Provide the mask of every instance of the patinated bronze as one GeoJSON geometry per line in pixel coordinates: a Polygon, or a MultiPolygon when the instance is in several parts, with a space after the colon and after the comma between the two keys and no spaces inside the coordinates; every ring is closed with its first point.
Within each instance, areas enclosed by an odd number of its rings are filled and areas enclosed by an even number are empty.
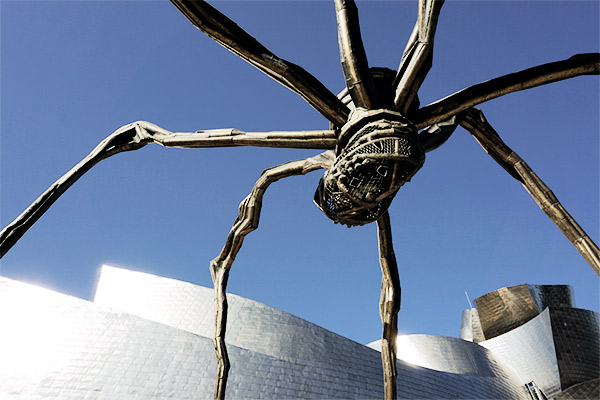
{"type": "Polygon", "coordinates": [[[321,169],[326,169],[315,194],[315,203],[333,222],[354,226],[377,221],[382,276],[380,311],[383,326],[382,355],[386,399],[396,399],[396,355],[397,315],[400,308],[400,281],[392,243],[390,218],[387,210],[397,192],[423,165],[426,153],[440,147],[459,125],[466,129],[509,174],[522,183],[541,208],[568,238],[594,270],[600,276],[600,250],[565,209],[551,191],[523,160],[504,143],[475,105],[509,93],[582,75],[600,74],[600,57],[598,53],[576,55],[568,59],[537,66],[474,85],[420,108],[417,93],[431,66],[435,32],[443,1],[419,0],[418,19],[406,46],[397,71],[369,67],[360,33],[357,7],[353,0],[334,0],[337,18],[340,58],[347,88],[336,97],[319,80],[300,67],[277,56],[223,14],[203,1],[170,0],[192,24],[220,44],[302,97],[331,123],[329,130],[284,132],[246,132],[230,129],[190,132],[172,132],[148,122],[140,121],[121,127],[105,139],[83,160],[57,181],[28,208],[0,233],[0,251],[3,256],[63,193],[96,163],[117,153],[139,149],[147,144],[156,143],[166,147],[198,148],[209,147],[250,146],[326,150],[316,156],[279,165],[263,172],[251,192],[240,204],[238,215],[221,252],[209,265],[215,288],[215,331],[213,339],[218,365],[214,397],[222,400],[225,396],[229,366],[225,338],[227,315],[226,285],[231,267],[246,235],[258,227],[263,195],[270,184],[284,178],[321,169]]]}

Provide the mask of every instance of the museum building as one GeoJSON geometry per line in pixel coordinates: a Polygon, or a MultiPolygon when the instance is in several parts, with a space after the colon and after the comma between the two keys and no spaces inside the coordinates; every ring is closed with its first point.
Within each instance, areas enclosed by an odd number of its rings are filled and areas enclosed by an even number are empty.
{"type": "MultiPolygon", "coordinates": [[[[213,289],[134,271],[103,265],[93,302],[77,298],[0,276],[0,399],[212,399],[216,364],[211,338],[213,329],[213,289]]],[[[564,285],[524,285],[497,289],[476,299],[476,308],[463,311],[460,338],[425,335],[406,335],[398,337],[398,399],[598,399],[600,370],[599,313],[575,308],[572,289],[564,285]]],[[[375,399],[383,397],[381,358],[377,341],[365,346],[290,314],[240,296],[228,295],[229,313],[226,339],[231,365],[226,396],[232,399],[334,399],[375,399]]]]}

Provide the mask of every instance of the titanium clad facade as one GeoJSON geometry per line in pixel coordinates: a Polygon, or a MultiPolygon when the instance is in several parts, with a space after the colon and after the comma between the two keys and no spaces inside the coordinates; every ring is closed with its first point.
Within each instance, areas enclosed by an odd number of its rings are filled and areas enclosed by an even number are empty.
{"type": "Polygon", "coordinates": [[[539,314],[539,312],[529,290],[527,284],[502,288],[484,295],[475,300],[479,318],[485,339],[490,339],[505,333],[519,326],[533,318],[539,314]]]}
{"type": "Polygon", "coordinates": [[[461,338],[478,342],[488,339],[488,340],[505,333],[527,322],[549,307],[562,307],[575,308],[573,289],[567,285],[533,285],[523,284],[518,286],[505,287],[486,294],[476,299],[476,309],[471,309],[471,331],[465,325],[469,322],[464,315],[461,329],[461,338]]]}
{"type": "Polygon", "coordinates": [[[598,314],[591,311],[573,308],[559,307],[550,307],[550,316],[561,381],[561,388],[565,389],[579,383],[600,377],[600,323],[598,314]]]}
{"type": "MultiPolygon", "coordinates": [[[[341,372],[350,369],[364,373],[376,371],[375,375],[368,375],[370,384],[377,384],[377,390],[383,393],[380,353],[290,314],[239,296],[228,294],[228,325],[226,339],[228,343],[253,351],[294,360],[299,363],[341,372]]],[[[176,280],[158,277],[148,274],[103,265],[94,302],[208,337],[213,337],[213,297],[212,290],[176,280]]],[[[484,398],[527,399],[522,383],[512,370],[505,370],[494,361],[487,359],[489,355],[485,349],[458,339],[439,337],[438,347],[448,350],[454,345],[464,343],[463,347],[474,346],[476,350],[447,352],[433,351],[431,357],[454,354],[454,360],[447,358],[438,363],[446,368],[437,369],[435,365],[416,365],[398,360],[398,396],[406,398],[433,399],[463,399],[484,398]],[[459,367],[455,370],[448,366],[462,357],[463,361],[477,359],[481,370],[473,367],[459,367]]],[[[436,337],[428,336],[430,344],[435,345],[436,337]]],[[[367,398],[381,398],[380,393],[367,398]]]]}
{"type": "Polygon", "coordinates": [[[560,377],[552,332],[549,309],[547,309],[536,318],[509,332],[486,341],[480,342],[480,345],[490,350],[498,357],[513,367],[525,383],[533,381],[550,398],[561,391],[560,377]]]}
{"type": "MultiPolygon", "coordinates": [[[[19,400],[54,399],[212,399],[216,364],[212,340],[213,290],[174,280],[105,266],[102,271],[94,303],[23,283],[0,277],[0,399],[19,400]]],[[[227,392],[228,399],[266,399],[373,399],[383,397],[381,353],[290,314],[242,297],[230,295],[227,343],[231,364],[227,392]]],[[[584,330],[569,327],[571,322],[579,324],[584,320],[597,325],[597,315],[593,312],[558,318],[546,312],[521,327],[497,338],[499,350],[489,349],[461,339],[423,335],[410,335],[399,338],[398,397],[416,399],[529,399],[522,369],[505,362],[534,357],[530,362],[538,364],[538,370],[552,370],[547,380],[560,392],[563,364],[577,372],[572,379],[582,379],[597,373],[588,368],[591,358],[577,365],[578,360],[555,360],[552,334],[555,324],[568,324],[562,331],[568,340],[564,346],[558,342],[555,347],[578,354],[575,350],[587,343],[585,330],[594,329],[586,324],[584,330]],[[539,343],[539,332],[547,332],[548,338],[539,343]],[[527,336],[532,344],[525,347],[522,342],[527,336]],[[571,340],[574,334],[582,337],[579,342],[571,340]],[[540,347],[533,353],[530,347],[536,343],[540,347]],[[502,346],[513,346],[508,355],[502,346]]],[[[596,386],[588,380],[575,392],[575,385],[567,389],[574,393],[593,392],[596,386]]],[[[538,385],[545,377],[532,375],[538,385]]],[[[471,315],[477,317],[477,310],[473,309],[471,315]]],[[[529,364],[524,370],[535,369],[529,364]]]]}
{"type": "MultiPolygon", "coordinates": [[[[107,300],[125,292],[132,303],[123,308],[137,307],[151,300],[160,317],[170,319],[167,324],[40,288],[2,278],[0,282],[0,316],[4,329],[0,331],[0,398],[20,399],[195,399],[212,397],[216,363],[211,339],[199,332],[191,332],[191,327],[211,324],[212,312],[207,317],[197,310],[189,313],[192,299],[202,309],[212,309],[212,291],[189,284],[129,271],[112,270],[116,282],[122,284],[126,274],[144,284],[150,297],[141,296],[141,289],[120,291],[123,287],[112,287],[103,272],[97,298],[107,300]]],[[[232,295],[238,313],[228,348],[232,366],[227,392],[230,398],[307,399],[353,398],[358,399],[381,398],[383,394],[380,353],[281,311],[232,295]]],[[[460,399],[484,398],[527,399],[522,382],[500,368],[491,374],[469,375],[434,370],[399,361],[399,398],[460,399]]]]}
{"type": "Polygon", "coordinates": [[[555,396],[555,400],[569,400],[592,399],[600,399],[600,378],[591,380],[573,386],[569,388],[556,397],[555,396]]]}
{"type": "MultiPolygon", "coordinates": [[[[414,387],[415,379],[434,378],[434,381],[425,381],[418,385],[424,388],[443,385],[447,388],[432,390],[424,393],[423,390],[410,392],[407,398],[456,399],[496,399],[503,398],[532,400],[527,394],[523,382],[511,367],[499,360],[488,350],[475,343],[469,342],[456,338],[428,335],[403,335],[398,337],[397,345],[398,369],[398,384],[409,388],[414,387]],[[427,371],[426,377],[421,376],[413,377],[415,371],[427,371]]],[[[368,346],[380,350],[381,340],[370,343],[368,346]]]]}
{"type": "Polygon", "coordinates": [[[473,331],[472,327],[474,322],[472,321],[473,317],[472,309],[463,310],[461,321],[461,325],[459,337],[464,340],[469,341],[474,341],[473,335],[473,331]]]}
{"type": "MultiPolygon", "coordinates": [[[[348,365],[347,352],[354,355],[360,365],[369,364],[373,352],[364,346],[293,315],[258,302],[228,293],[228,313],[226,339],[227,343],[261,353],[279,357],[287,357],[298,360],[318,360],[329,363],[332,367],[348,365]]],[[[212,290],[188,283],[144,273],[111,267],[103,266],[98,285],[94,302],[103,305],[206,337],[212,338],[214,328],[213,311],[214,299],[212,290]]]]}
{"type": "MultiPolygon", "coordinates": [[[[521,381],[512,369],[497,359],[491,351],[475,343],[456,338],[421,334],[414,334],[410,335],[400,335],[397,339],[397,357],[403,361],[411,364],[430,369],[455,374],[504,378],[511,374],[515,381],[521,381]]],[[[381,341],[379,340],[367,345],[379,351],[381,347],[381,341]]]]}
{"type": "MultiPolygon", "coordinates": [[[[37,287],[0,278],[0,315],[2,326],[11,328],[0,330],[0,398],[25,400],[42,399],[207,399],[212,397],[216,365],[212,341],[208,338],[37,287]]],[[[332,370],[317,364],[267,355],[230,345],[228,349],[232,365],[227,391],[229,398],[265,398],[269,399],[290,398],[322,399],[327,398],[380,398],[383,392],[378,352],[366,349],[371,356],[369,360],[352,360],[350,353],[346,357],[347,364],[343,370],[332,370]]]]}
{"type": "Polygon", "coordinates": [[[479,318],[479,315],[476,308],[470,308],[472,309],[463,310],[461,324],[460,333],[459,337],[464,340],[473,342],[478,343],[484,341],[485,339],[479,318]]]}
{"type": "MultiPolygon", "coordinates": [[[[596,312],[574,308],[575,303],[572,289],[566,285],[519,285],[494,291],[476,299],[478,309],[469,311],[479,313],[483,323],[485,319],[484,336],[489,339],[478,343],[487,348],[514,368],[524,382],[533,381],[549,397],[560,396],[570,391],[572,387],[585,383],[593,388],[593,382],[600,377],[600,318],[596,312]],[[539,315],[531,319],[532,303],[536,308],[539,315]]],[[[476,337],[471,333],[477,328],[476,318],[463,318],[461,329],[461,337],[467,339],[476,337]],[[465,326],[471,321],[471,331],[465,326]]],[[[580,398],[596,399],[598,396],[580,398]]],[[[577,395],[584,396],[583,390],[577,395]]]]}
{"type": "Polygon", "coordinates": [[[530,292],[539,312],[541,312],[548,307],[567,307],[574,308],[575,306],[574,294],[572,288],[567,285],[527,285],[530,292]]]}

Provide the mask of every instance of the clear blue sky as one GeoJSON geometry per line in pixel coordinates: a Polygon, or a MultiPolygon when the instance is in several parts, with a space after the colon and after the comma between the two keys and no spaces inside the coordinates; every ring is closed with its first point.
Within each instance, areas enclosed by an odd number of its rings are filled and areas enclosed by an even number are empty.
{"type": "MultiPolygon", "coordinates": [[[[52,183],[116,128],[136,120],[147,120],[174,131],[233,127],[249,131],[327,129],[328,122],[296,95],[208,39],[167,2],[2,2],[1,6],[1,223],[6,226],[52,183]]],[[[188,150],[166,149],[153,145],[133,153],[124,153],[102,162],[73,186],[2,260],[0,274],[90,299],[99,266],[105,263],[211,286],[208,262],[219,253],[241,202],[264,168],[318,153],[314,151],[248,148],[188,150]]],[[[403,291],[399,325],[400,332],[458,336],[461,312],[466,306],[465,289],[473,299],[497,288],[524,283],[573,285],[579,307],[598,311],[599,278],[518,183],[493,161],[464,130],[459,128],[445,146],[428,154],[424,168],[398,194],[390,210],[403,291]]],[[[380,281],[375,225],[349,229],[331,223],[311,202],[321,172],[276,182],[266,194],[259,231],[249,234],[231,272],[228,291],[283,309],[362,343],[378,339],[381,331],[378,309],[380,281]]],[[[423,105],[475,83],[542,63],[599,50],[599,2],[479,2],[449,1],[443,8],[436,37],[434,65],[419,94],[423,105]]],[[[530,164],[595,241],[599,239],[599,77],[581,77],[495,99],[479,106],[506,142],[530,164]]],[[[337,94],[344,86],[338,51],[335,14],[332,2],[246,2],[214,2],[220,9],[279,56],[304,67],[337,94]]],[[[416,18],[416,2],[359,2],[362,32],[370,65],[396,68],[416,18]]]]}

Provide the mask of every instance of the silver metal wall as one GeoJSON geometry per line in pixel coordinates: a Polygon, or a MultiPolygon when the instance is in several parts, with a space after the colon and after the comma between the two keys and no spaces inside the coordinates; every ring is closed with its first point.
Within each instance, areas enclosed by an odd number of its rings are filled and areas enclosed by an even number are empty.
{"type": "MultiPolygon", "coordinates": [[[[19,399],[122,399],[211,398],[216,363],[210,338],[212,334],[212,290],[147,274],[104,267],[94,303],[0,277],[0,398],[19,399]]],[[[380,353],[285,312],[231,294],[228,340],[232,366],[227,392],[231,398],[381,398],[383,393],[380,353]]],[[[398,360],[399,398],[438,399],[528,399],[523,380],[502,358],[476,344],[453,338],[418,335],[406,337],[400,351],[406,356],[412,351],[422,359],[398,360]]],[[[532,330],[537,334],[546,328],[535,325],[532,330]]],[[[546,324],[551,332],[549,317],[536,324],[546,324]]],[[[551,340],[543,342],[549,352],[551,340]]],[[[513,343],[505,340],[503,346],[513,343]]]]}

